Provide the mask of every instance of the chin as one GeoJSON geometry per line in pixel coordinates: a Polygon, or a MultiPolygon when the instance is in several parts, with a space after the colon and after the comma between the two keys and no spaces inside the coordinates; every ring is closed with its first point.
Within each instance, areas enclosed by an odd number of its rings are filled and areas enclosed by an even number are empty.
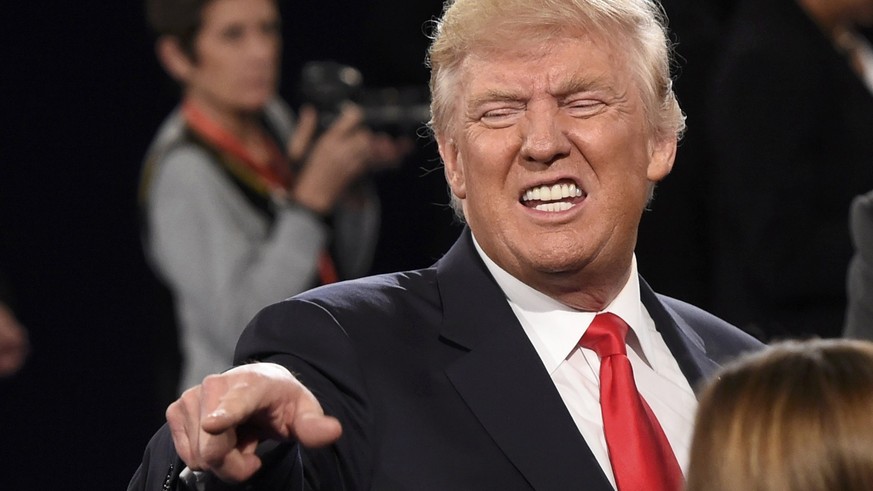
{"type": "Polygon", "coordinates": [[[259,97],[257,98],[253,98],[242,101],[238,105],[239,110],[245,112],[250,113],[254,113],[262,111],[270,100],[271,99],[259,97]]]}
{"type": "Polygon", "coordinates": [[[275,92],[262,90],[251,90],[248,92],[242,92],[238,100],[240,108],[258,110],[263,109],[269,101],[275,97],[275,92]]]}
{"type": "Polygon", "coordinates": [[[540,251],[532,262],[536,270],[542,273],[553,274],[575,273],[584,268],[590,261],[588,257],[584,255],[573,253],[568,249],[564,248],[552,249],[545,251],[540,251]]]}

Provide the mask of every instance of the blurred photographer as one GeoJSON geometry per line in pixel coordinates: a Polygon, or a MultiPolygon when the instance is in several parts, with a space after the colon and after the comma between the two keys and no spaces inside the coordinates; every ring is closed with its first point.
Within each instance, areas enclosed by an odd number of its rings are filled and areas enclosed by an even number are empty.
{"type": "Polygon", "coordinates": [[[234,347],[243,325],[262,307],[315,286],[367,273],[379,232],[379,204],[373,188],[364,178],[368,171],[396,165],[409,149],[385,135],[374,134],[363,125],[363,112],[348,103],[329,127],[320,132],[316,111],[311,106],[302,108],[295,128],[290,110],[276,95],[281,48],[280,17],[276,0],[146,0],[149,21],[157,36],[156,50],[163,67],[182,87],[182,103],[161,126],[144,162],[140,195],[144,213],[144,239],[148,257],[173,294],[183,358],[180,391],[199,382],[207,374],[222,370],[231,364],[234,347]]]}

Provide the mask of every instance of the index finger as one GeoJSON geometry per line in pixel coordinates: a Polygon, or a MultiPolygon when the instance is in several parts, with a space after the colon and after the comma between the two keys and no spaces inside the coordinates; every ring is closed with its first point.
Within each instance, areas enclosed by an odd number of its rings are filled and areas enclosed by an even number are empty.
{"type": "Polygon", "coordinates": [[[271,401],[265,399],[265,392],[263,388],[267,381],[257,379],[250,373],[236,373],[232,370],[220,375],[212,375],[204,379],[201,385],[203,403],[200,407],[200,424],[203,431],[210,434],[217,435],[245,423],[271,401]]]}
{"type": "Polygon", "coordinates": [[[360,106],[350,103],[344,103],[338,118],[334,122],[326,131],[333,134],[339,134],[343,135],[360,128],[364,120],[364,113],[360,106]]]}
{"type": "Polygon", "coordinates": [[[218,403],[214,405],[204,405],[201,420],[201,427],[205,433],[217,435],[244,424],[252,431],[265,437],[277,437],[285,439],[295,437],[302,443],[309,446],[320,446],[334,441],[341,433],[339,422],[334,418],[326,416],[314,395],[281,366],[265,363],[238,367],[232,382],[218,377],[204,379],[203,388],[207,399],[217,399],[218,403]]]}

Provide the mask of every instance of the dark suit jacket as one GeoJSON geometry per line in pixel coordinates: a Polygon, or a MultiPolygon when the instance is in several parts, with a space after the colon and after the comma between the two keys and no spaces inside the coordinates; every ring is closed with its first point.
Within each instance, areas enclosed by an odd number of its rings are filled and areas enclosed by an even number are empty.
{"type": "MultiPolygon", "coordinates": [[[[280,445],[269,454],[276,461],[268,464],[256,489],[451,490],[612,490],[609,483],[580,434],[553,383],[501,291],[474,250],[469,232],[465,232],[448,254],[430,269],[367,278],[320,288],[264,309],[241,336],[236,361],[265,360],[285,365],[314,392],[328,413],[337,416],[345,429],[340,441],[330,449],[299,452],[293,444],[280,445]]],[[[690,305],[657,295],[642,283],[642,299],[692,387],[717,370],[719,363],[760,346],[754,339],[718,319],[690,305]]],[[[132,489],[159,489],[174,459],[165,429],[150,445],[142,468],[132,482],[132,489]]],[[[169,479],[180,470],[177,461],[169,479]]]]}
{"type": "Polygon", "coordinates": [[[712,183],[714,239],[711,244],[714,272],[711,283],[714,289],[713,312],[749,331],[755,327],[768,337],[820,335],[826,337],[839,336],[846,304],[845,273],[852,253],[846,218],[852,198],[873,188],[873,96],[796,0],[740,0],[718,62],[719,67],[708,98],[708,119],[713,158],[712,183]]]}

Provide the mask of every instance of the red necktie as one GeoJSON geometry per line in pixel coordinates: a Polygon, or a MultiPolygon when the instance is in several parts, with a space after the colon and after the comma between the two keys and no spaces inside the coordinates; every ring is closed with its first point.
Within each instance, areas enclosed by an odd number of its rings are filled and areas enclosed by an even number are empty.
{"type": "Polygon", "coordinates": [[[632,368],[626,353],[625,338],[629,328],[621,318],[611,313],[598,314],[579,342],[580,346],[594,350],[601,359],[600,376],[600,400],[608,451],[618,491],[677,491],[682,489],[684,481],[681,470],[670,445],[655,415],[638,392],[634,381],[632,368]]]}

